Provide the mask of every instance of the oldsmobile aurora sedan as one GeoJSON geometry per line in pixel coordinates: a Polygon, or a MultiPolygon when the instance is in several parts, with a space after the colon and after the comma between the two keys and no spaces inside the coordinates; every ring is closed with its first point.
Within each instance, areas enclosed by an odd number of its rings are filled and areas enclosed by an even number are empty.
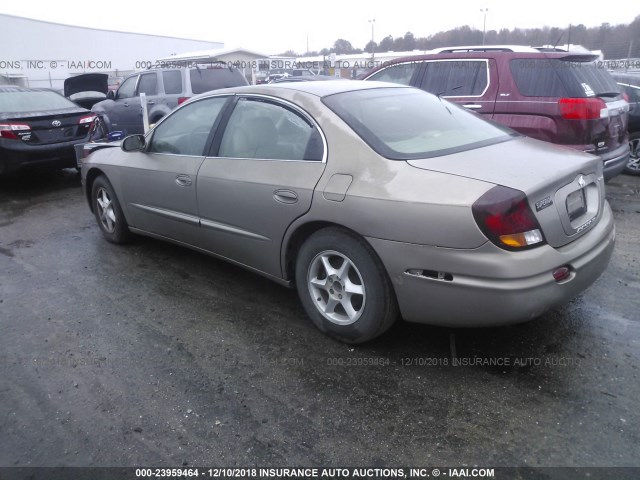
{"type": "Polygon", "coordinates": [[[82,178],[88,202],[107,241],[124,244],[132,232],[174,242],[240,265],[287,286],[294,286],[310,319],[324,333],[349,343],[365,342],[383,333],[400,317],[411,322],[460,327],[499,325],[530,320],[584,291],[605,270],[613,250],[615,233],[611,210],[605,199],[602,163],[594,156],[524,137],[424,91],[388,83],[329,81],[243,87],[221,90],[193,98],[171,113],[146,135],[127,136],[120,148],[103,148],[89,155],[82,163],[82,178]]]}

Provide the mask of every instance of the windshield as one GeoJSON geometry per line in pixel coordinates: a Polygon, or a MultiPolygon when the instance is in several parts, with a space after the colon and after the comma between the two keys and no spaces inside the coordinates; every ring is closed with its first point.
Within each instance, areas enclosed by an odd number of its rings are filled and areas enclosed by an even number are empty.
{"type": "Polygon", "coordinates": [[[0,112],[20,113],[33,112],[74,108],[78,108],[78,106],[57,93],[50,91],[4,91],[0,93],[0,112]]]}
{"type": "Polygon", "coordinates": [[[342,93],[324,97],[323,102],[338,115],[366,142],[379,154],[390,159],[405,160],[440,156],[481,147],[508,140],[517,134],[511,130],[491,123],[447,101],[420,90],[411,88],[377,88],[342,93]]]}

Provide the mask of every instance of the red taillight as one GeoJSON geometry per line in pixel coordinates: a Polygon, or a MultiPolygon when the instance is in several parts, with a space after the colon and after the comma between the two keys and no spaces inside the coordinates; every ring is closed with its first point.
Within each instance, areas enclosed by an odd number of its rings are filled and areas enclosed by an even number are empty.
{"type": "Polygon", "coordinates": [[[97,119],[96,115],[88,115],[90,116],[85,116],[80,118],[78,122],[81,125],[85,124],[89,124],[95,121],[96,117],[97,119]]]}
{"type": "Polygon", "coordinates": [[[559,101],[560,113],[564,119],[575,120],[586,120],[597,119],[607,116],[607,107],[605,102],[599,98],[561,98],[559,101]]]}
{"type": "Polygon", "coordinates": [[[183,103],[188,100],[189,100],[189,97],[179,97],[178,100],[178,105],[179,105],[183,103]]]}
{"type": "Polygon", "coordinates": [[[17,132],[23,132],[25,133],[31,130],[30,126],[25,124],[0,124],[0,135],[2,138],[13,139],[21,139],[17,132]]]}
{"type": "Polygon", "coordinates": [[[630,98],[628,94],[625,92],[623,92],[622,95],[624,100],[629,103],[630,102],[630,98]]]}
{"type": "Polygon", "coordinates": [[[483,233],[496,245],[507,250],[519,250],[541,245],[544,241],[540,226],[528,204],[525,194],[521,191],[501,186],[496,186],[480,197],[472,206],[472,211],[477,224],[483,233]]]}

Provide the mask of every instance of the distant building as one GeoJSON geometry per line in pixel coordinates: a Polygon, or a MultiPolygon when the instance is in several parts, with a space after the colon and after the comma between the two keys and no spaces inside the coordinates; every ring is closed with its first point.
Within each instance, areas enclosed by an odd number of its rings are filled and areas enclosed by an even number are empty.
{"type": "Polygon", "coordinates": [[[62,89],[64,80],[70,76],[92,72],[108,73],[115,77],[122,76],[134,71],[147,69],[156,65],[159,59],[173,55],[179,52],[198,50],[212,50],[224,48],[224,43],[97,29],[54,23],[8,15],[0,14],[0,30],[4,39],[0,59],[0,84],[15,84],[23,86],[62,89]]]}

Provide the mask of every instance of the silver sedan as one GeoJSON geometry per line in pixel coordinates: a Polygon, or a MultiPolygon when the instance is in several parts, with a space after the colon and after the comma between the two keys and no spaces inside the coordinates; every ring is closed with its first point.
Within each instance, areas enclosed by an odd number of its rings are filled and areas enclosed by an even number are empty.
{"type": "Polygon", "coordinates": [[[531,139],[486,121],[445,100],[414,88],[375,82],[326,81],[233,88],[193,98],[169,114],[146,135],[127,136],[120,148],[99,148],[81,162],[82,179],[88,202],[107,241],[124,244],[133,232],[169,241],[227,260],[285,285],[297,288],[303,306],[314,324],[322,331],[346,343],[364,342],[384,333],[400,316],[407,321],[459,327],[499,325],[529,320],[583,292],[606,268],[614,246],[615,231],[611,211],[605,199],[601,162],[592,156],[531,139]]]}

